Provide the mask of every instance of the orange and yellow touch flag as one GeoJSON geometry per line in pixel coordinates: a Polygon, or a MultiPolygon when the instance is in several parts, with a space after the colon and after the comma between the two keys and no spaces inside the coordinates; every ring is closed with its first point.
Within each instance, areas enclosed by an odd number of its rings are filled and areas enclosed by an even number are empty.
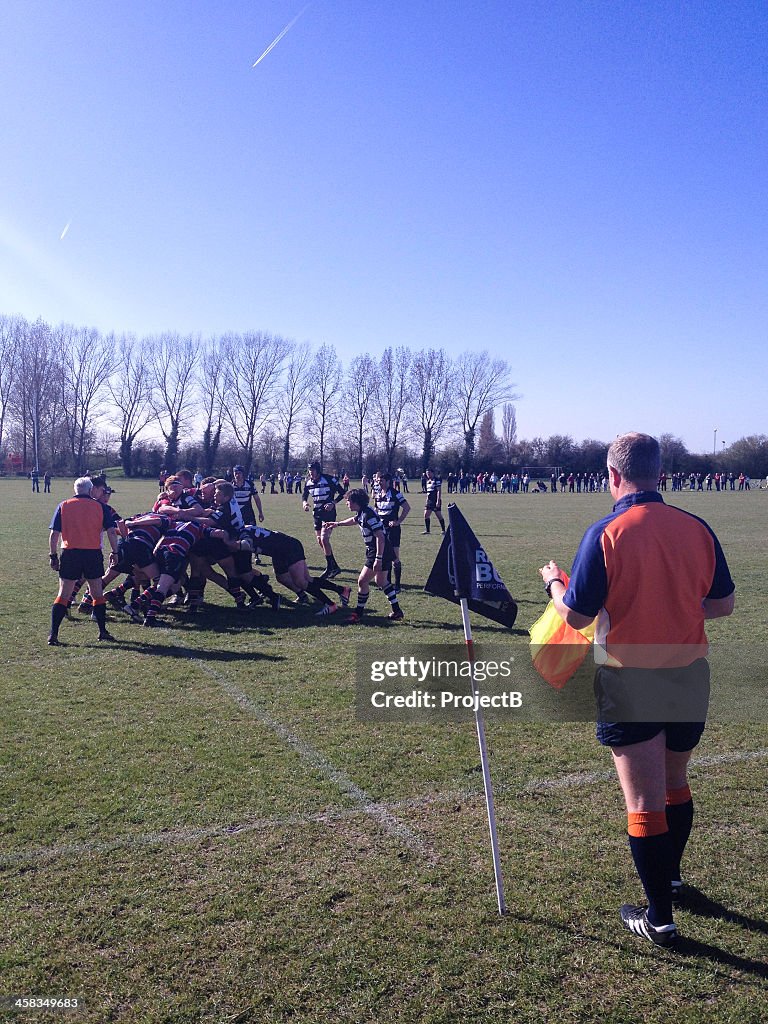
{"type": "MultiPolygon", "coordinates": [[[[532,661],[535,668],[545,681],[557,689],[561,689],[580,667],[594,638],[595,627],[594,622],[581,630],[577,630],[565,623],[555,609],[554,602],[550,600],[543,614],[530,628],[532,661]]],[[[561,571],[561,575],[567,587],[569,580],[568,575],[561,571]]]]}

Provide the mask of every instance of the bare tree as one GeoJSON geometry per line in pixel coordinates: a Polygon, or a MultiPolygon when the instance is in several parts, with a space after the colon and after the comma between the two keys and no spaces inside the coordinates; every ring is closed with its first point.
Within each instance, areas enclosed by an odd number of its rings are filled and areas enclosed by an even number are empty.
{"type": "Polygon", "coordinates": [[[283,437],[282,468],[284,472],[289,468],[293,433],[298,421],[300,411],[305,401],[311,366],[311,348],[307,342],[299,344],[292,344],[288,363],[278,402],[279,421],[283,437]]]}
{"type": "Polygon", "coordinates": [[[133,449],[138,437],[154,416],[151,400],[152,388],[149,368],[133,335],[122,335],[118,340],[112,339],[116,349],[116,361],[108,386],[113,405],[119,412],[119,457],[125,476],[130,477],[133,473],[133,449]]]}
{"type": "Polygon", "coordinates": [[[51,422],[50,413],[57,404],[57,396],[61,389],[60,380],[60,353],[54,348],[49,325],[39,318],[20,333],[18,354],[19,358],[13,393],[10,404],[18,421],[22,437],[22,453],[23,467],[27,469],[31,449],[31,465],[39,470],[43,428],[51,422]]]}
{"type": "Polygon", "coordinates": [[[495,431],[494,411],[490,408],[482,417],[478,434],[477,457],[480,465],[486,468],[492,468],[502,455],[502,445],[495,431]]]}
{"type": "Polygon", "coordinates": [[[13,391],[20,358],[21,344],[27,328],[26,322],[23,318],[0,315],[0,453],[2,448],[6,419],[10,410],[10,402],[13,391]]]}
{"type": "Polygon", "coordinates": [[[443,350],[428,349],[417,352],[413,357],[412,372],[415,412],[419,439],[422,448],[421,459],[421,467],[428,467],[433,459],[437,445],[451,419],[452,413],[452,398],[451,389],[453,372],[451,361],[443,350]]]}
{"type": "Polygon", "coordinates": [[[379,363],[378,372],[378,385],[373,399],[374,413],[383,449],[386,470],[392,471],[395,451],[401,439],[401,433],[406,425],[406,414],[408,409],[411,380],[410,376],[411,354],[407,348],[401,346],[393,350],[390,346],[384,352],[379,363]]]}
{"type": "Polygon", "coordinates": [[[112,369],[114,349],[113,335],[103,336],[94,328],[77,328],[63,323],[53,331],[55,344],[62,354],[61,365],[62,407],[73,468],[78,475],[84,471],[84,457],[87,442],[93,435],[94,420],[98,415],[98,401],[101,394],[105,392],[112,369]]]}
{"type": "Polygon", "coordinates": [[[226,414],[237,441],[244,453],[244,460],[247,471],[252,464],[255,443],[260,431],[269,420],[274,408],[275,391],[289,350],[289,343],[281,337],[262,332],[247,332],[242,335],[227,335],[225,341],[228,366],[226,414]]]}
{"type": "Polygon", "coordinates": [[[362,476],[365,438],[365,433],[371,406],[378,387],[378,368],[373,358],[367,353],[353,357],[347,371],[345,383],[345,408],[350,411],[354,425],[354,468],[357,476],[362,476]]]}
{"type": "Polygon", "coordinates": [[[454,390],[464,441],[464,459],[467,467],[471,467],[474,459],[477,427],[485,413],[496,408],[501,403],[511,401],[519,396],[513,393],[514,386],[509,379],[510,370],[505,360],[491,358],[485,349],[481,353],[465,352],[457,359],[454,390]]]}
{"type": "Polygon", "coordinates": [[[515,453],[517,438],[517,425],[515,404],[508,402],[503,405],[501,445],[505,461],[508,465],[512,463],[515,453]]]}
{"type": "Polygon", "coordinates": [[[317,352],[311,366],[310,381],[307,397],[310,412],[309,423],[315,434],[319,449],[319,461],[323,465],[325,454],[326,438],[333,424],[341,397],[342,367],[334,348],[330,345],[323,343],[317,352]]]}
{"type": "Polygon", "coordinates": [[[152,405],[166,443],[165,464],[169,470],[174,470],[177,463],[180,435],[189,420],[194,399],[194,373],[199,356],[200,344],[199,338],[190,335],[182,336],[172,333],[166,333],[146,340],[145,345],[150,371],[152,390],[152,405]]]}
{"type": "Polygon", "coordinates": [[[202,400],[202,406],[205,417],[205,425],[203,433],[203,468],[206,475],[212,474],[220,445],[225,414],[225,396],[228,373],[228,348],[221,338],[211,337],[203,347],[196,376],[198,392],[202,400]]]}

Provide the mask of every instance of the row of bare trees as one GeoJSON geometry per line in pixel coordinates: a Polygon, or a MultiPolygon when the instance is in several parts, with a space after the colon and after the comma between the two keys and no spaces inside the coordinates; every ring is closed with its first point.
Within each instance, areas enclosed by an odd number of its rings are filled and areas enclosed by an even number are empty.
{"type": "Polygon", "coordinates": [[[480,423],[504,403],[513,413],[509,364],[484,352],[464,354],[453,360],[443,350],[388,347],[380,357],[356,354],[345,368],[332,345],[309,346],[258,330],[209,338],[171,333],[145,337],[109,334],[65,324],[53,327],[40,320],[30,323],[20,316],[0,316],[0,458],[14,451],[25,468],[44,465],[83,472],[99,436],[115,440],[126,476],[133,473],[135,451],[146,439],[163,437],[165,466],[175,468],[182,443],[196,442],[204,471],[214,470],[221,445],[236,446],[242,462],[250,467],[258,450],[268,449],[285,469],[296,451],[312,451],[322,462],[329,451],[345,450],[351,470],[361,473],[367,453],[374,452],[390,468],[409,451],[427,466],[441,446],[455,445],[466,467],[474,464],[480,423]]]}

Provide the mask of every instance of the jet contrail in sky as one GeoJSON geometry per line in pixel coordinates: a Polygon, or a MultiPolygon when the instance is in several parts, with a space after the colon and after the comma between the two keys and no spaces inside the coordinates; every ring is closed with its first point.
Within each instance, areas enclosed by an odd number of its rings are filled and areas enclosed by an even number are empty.
{"type": "Polygon", "coordinates": [[[71,221],[65,225],[65,226],[60,236],[60,240],[64,239],[70,227],[71,221]]]}
{"type": "Polygon", "coordinates": [[[252,68],[256,67],[271,51],[283,38],[295,24],[311,4],[307,3],[300,11],[282,30],[253,64],[252,68]]]}

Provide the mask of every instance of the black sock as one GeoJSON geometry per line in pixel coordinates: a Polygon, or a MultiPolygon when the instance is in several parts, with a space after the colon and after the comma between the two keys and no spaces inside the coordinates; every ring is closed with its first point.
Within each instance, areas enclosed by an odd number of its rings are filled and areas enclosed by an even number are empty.
{"type": "Polygon", "coordinates": [[[394,587],[391,583],[387,583],[384,587],[381,588],[395,611],[398,607],[397,595],[394,587]]]}
{"type": "Polygon", "coordinates": [[[324,592],[318,580],[311,579],[306,591],[309,593],[323,604],[325,605],[329,605],[333,603],[324,592]]]}
{"type": "Polygon", "coordinates": [[[628,839],[634,862],[648,900],[648,918],[651,924],[657,926],[671,923],[673,921],[670,884],[672,879],[671,866],[673,858],[671,837],[669,831],[658,835],[640,837],[629,835],[628,839]]]}
{"type": "Polygon", "coordinates": [[[106,605],[103,600],[102,601],[94,603],[93,612],[94,615],[99,628],[99,632],[102,633],[106,631],[106,605]]]}
{"type": "Polygon", "coordinates": [[[401,583],[402,563],[398,560],[393,563],[395,582],[395,587],[400,588],[401,583]]]}
{"type": "Polygon", "coordinates": [[[358,590],[356,611],[359,615],[363,613],[366,605],[369,598],[369,592],[362,594],[358,590]]]}
{"type": "Polygon", "coordinates": [[[259,592],[270,598],[277,596],[275,592],[268,582],[266,576],[262,575],[254,577],[250,584],[259,592]]]}
{"type": "Polygon", "coordinates": [[[341,585],[336,584],[332,581],[323,579],[323,580],[312,578],[312,582],[322,588],[322,589],[332,591],[339,595],[341,595],[343,588],[341,585]]]}
{"type": "Polygon", "coordinates": [[[55,637],[57,636],[60,625],[66,616],[67,608],[68,608],[67,604],[57,602],[52,605],[51,626],[51,635],[55,637]]]}
{"type": "Polygon", "coordinates": [[[672,849],[672,867],[671,878],[675,881],[681,881],[681,860],[691,831],[694,814],[694,807],[693,800],[691,799],[684,803],[666,806],[666,814],[672,849]]]}
{"type": "Polygon", "coordinates": [[[430,519],[425,519],[425,531],[426,533],[430,533],[430,519]]]}

